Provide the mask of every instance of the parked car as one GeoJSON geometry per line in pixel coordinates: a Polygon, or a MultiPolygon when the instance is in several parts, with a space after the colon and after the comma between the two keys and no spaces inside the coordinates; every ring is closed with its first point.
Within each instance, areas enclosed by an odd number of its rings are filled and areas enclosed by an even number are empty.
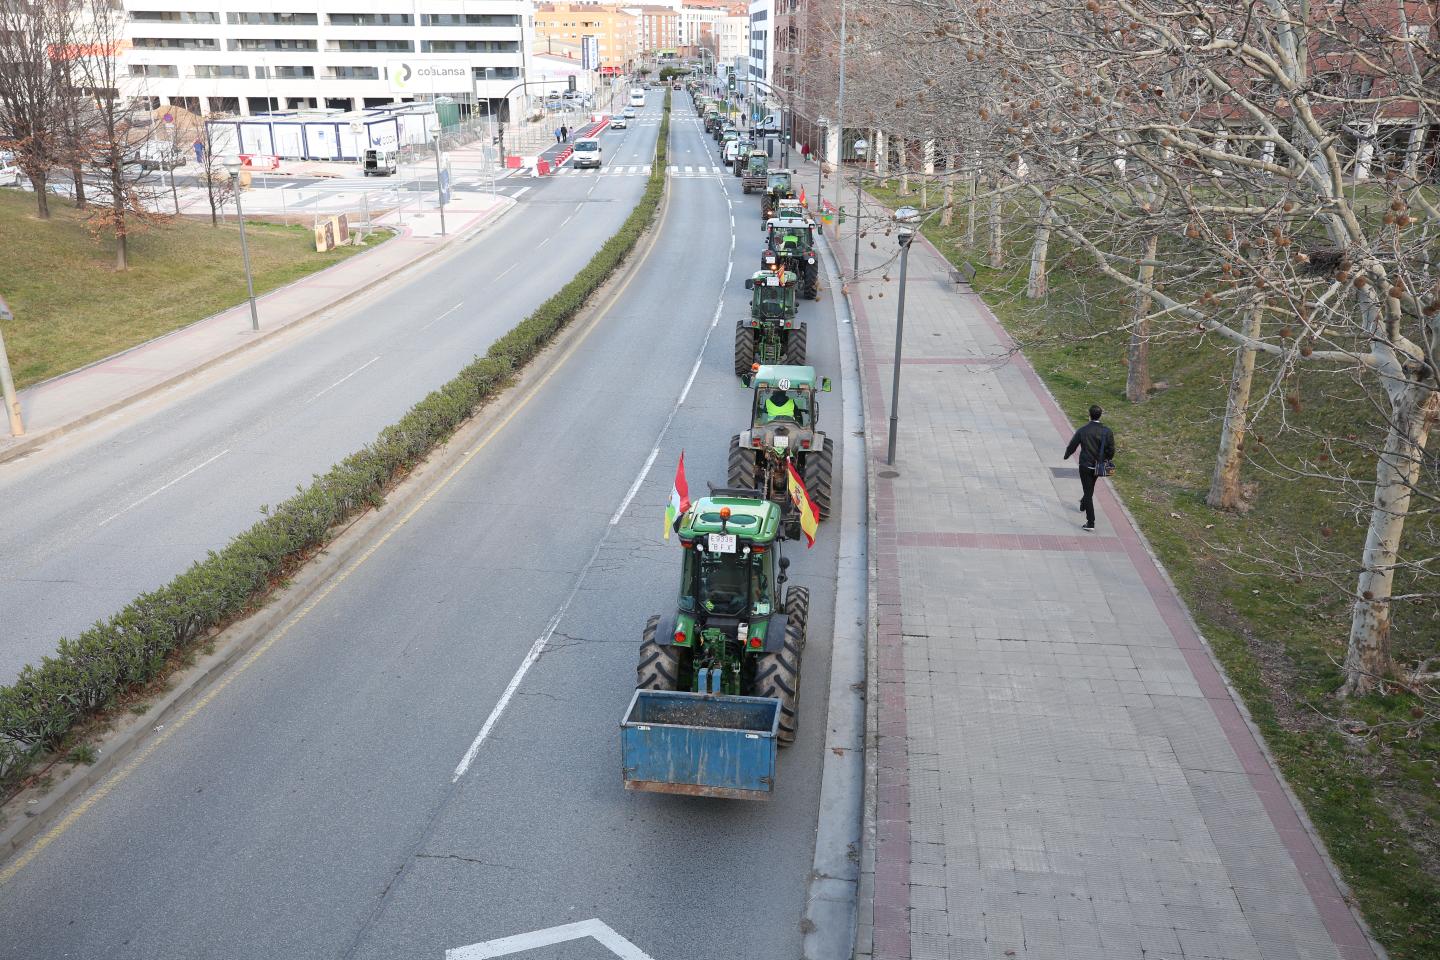
{"type": "Polygon", "coordinates": [[[184,166],[187,161],[187,149],[173,144],[153,142],[142,145],[135,158],[142,170],[172,170],[184,166]]]}

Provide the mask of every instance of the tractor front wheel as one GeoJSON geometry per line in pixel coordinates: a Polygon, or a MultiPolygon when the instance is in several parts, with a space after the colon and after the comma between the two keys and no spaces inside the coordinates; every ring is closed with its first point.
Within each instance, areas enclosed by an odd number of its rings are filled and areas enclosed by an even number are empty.
{"type": "Polygon", "coordinates": [[[755,358],[758,330],[746,326],[741,322],[737,322],[735,338],[734,365],[735,374],[748,386],[751,378],[755,358]]]}
{"type": "Polygon", "coordinates": [[[798,622],[788,618],[782,650],[757,657],[754,696],[771,697],[779,700],[780,710],[777,739],[782,746],[794,742],[798,725],[798,701],[800,690],[801,655],[805,638],[805,623],[803,619],[798,622]]]}
{"type": "Polygon", "coordinates": [[[803,587],[792,586],[785,592],[784,609],[788,620],[794,621],[798,620],[802,625],[799,637],[800,648],[803,649],[808,637],[808,624],[809,590],[803,587]]]}
{"type": "Polygon", "coordinates": [[[675,691],[680,689],[681,675],[681,648],[660,645],[656,638],[660,617],[654,614],[648,620],[644,629],[637,670],[637,689],[648,690],[675,691]]]}
{"type": "Polygon", "coordinates": [[[804,365],[806,361],[808,332],[805,324],[801,323],[796,327],[788,331],[784,348],[784,363],[788,365],[804,365]]]}
{"type": "Polygon", "coordinates": [[[806,489],[819,512],[819,519],[829,518],[832,503],[833,467],[833,441],[826,437],[820,450],[812,451],[805,455],[803,474],[806,489]]]}
{"type": "Polygon", "coordinates": [[[730,442],[727,460],[727,486],[733,489],[757,490],[756,463],[755,455],[749,448],[740,446],[740,436],[735,434],[730,442]]]}

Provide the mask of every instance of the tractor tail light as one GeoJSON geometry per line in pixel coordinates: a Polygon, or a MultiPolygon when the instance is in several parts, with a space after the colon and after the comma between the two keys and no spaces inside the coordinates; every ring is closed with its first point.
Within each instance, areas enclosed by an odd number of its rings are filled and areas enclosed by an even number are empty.
{"type": "Polygon", "coordinates": [[[752,439],[752,446],[756,447],[760,447],[762,443],[761,438],[756,437],[752,439]]]}
{"type": "Polygon", "coordinates": [[[686,640],[686,633],[682,630],[677,630],[672,641],[676,644],[683,644],[686,640]]]}
{"type": "Polygon", "coordinates": [[[811,445],[811,441],[808,439],[801,439],[800,443],[801,449],[809,449],[811,445]]]}
{"type": "Polygon", "coordinates": [[[751,637],[748,642],[751,649],[757,649],[761,648],[762,642],[760,638],[756,637],[751,637]]]}

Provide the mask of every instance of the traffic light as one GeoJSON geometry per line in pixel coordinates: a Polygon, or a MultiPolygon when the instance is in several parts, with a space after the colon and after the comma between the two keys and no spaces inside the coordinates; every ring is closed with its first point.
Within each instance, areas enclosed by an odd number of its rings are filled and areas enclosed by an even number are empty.
{"type": "Polygon", "coordinates": [[[733,93],[736,89],[736,78],[732,75],[727,78],[727,89],[733,93]]]}

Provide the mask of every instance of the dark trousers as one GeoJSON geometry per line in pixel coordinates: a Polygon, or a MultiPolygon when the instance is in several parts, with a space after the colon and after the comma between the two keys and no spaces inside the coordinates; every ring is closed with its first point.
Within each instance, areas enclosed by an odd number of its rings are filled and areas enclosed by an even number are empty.
{"type": "Polygon", "coordinates": [[[1080,508],[1085,512],[1087,525],[1093,527],[1096,519],[1093,498],[1095,488],[1098,477],[1093,467],[1087,466],[1080,466],[1079,471],[1082,488],[1082,498],[1080,502],[1080,508]]]}

